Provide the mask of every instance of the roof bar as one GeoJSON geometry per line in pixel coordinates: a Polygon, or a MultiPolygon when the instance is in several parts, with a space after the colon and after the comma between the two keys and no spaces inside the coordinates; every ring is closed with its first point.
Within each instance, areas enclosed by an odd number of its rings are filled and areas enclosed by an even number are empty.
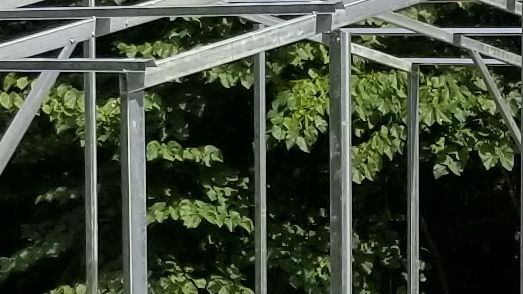
{"type": "Polygon", "coordinates": [[[273,26],[208,45],[179,54],[175,56],[157,61],[158,67],[147,71],[145,84],[146,88],[161,84],[178,78],[196,73],[219,65],[224,64],[250,56],[304,39],[317,34],[317,15],[308,15],[273,26]]]}
{"type": "MultiPolygon", "coordinates": [[[[238,60],[264,51],[269,50],[301,40],[308,38],[328,30],[329,28],[319,26],[318,15],[310,15],[279,23],[274,26],[226,40],[185,52],[175,56],[158,61],[158,68],[146,70],[146,77],[145,88],[151,87],[211,68],[215,66],[238,60]]],[[[332,28],[348,25],[360,21],[376,14],[382,13],[391,9],[396,9],[418,3],[420,0],[370,0],[353,2],[345,5],[346,10],[339,10],[333,15],[332,28]]]]}
{"type": "Polygon", "coordinates": [[[471,50],[470,53],[473,60],[475,64],[478,68],[480,73],[483,78],[488,91],[493,98],[496,104],[497,110],[501,115],[510,132],[511,135],[521,149],[522,138],[520,129],[513,116],[510,107],[504,100],[503,96],[498,87],[488,68],[486,62],[482,58],[478,52],[471,50]]]}
{"type": "Polygon", "coordinates": [[[66,59],[44,58],[28,58],[22,59],[0,60],[0,72],[44,72],[49,71],[72,72],[102,72],[111,73],[134,72],[143,72],[149,67],[155,67],[156,65],[154,61],[149,59],[106,59],[74,58],[66,59]]]}
{"type": "Polygon", "coordinates": [[[5,20],[52,19],[70,19],[96,17],[100,18],[117,17],[143,17],[154,16],[158,17],[181,16],[236,16],[253,14],[276,15],[300,15],[314,12],[319,13],[331,13],[335,12],[336,8],[343,8],[338,3],[322,2],[291,2],[293,3],[247,4],[205,5],[191,6],[144,6],[140,7],[134,6],[75,7],[30,8],[13,9],[0,11],[0,19],[5,20]]]}
{"type": "MultiPolygon", "coordinates": [[[[455,65],[456,66],[462,66],[475,65],[474,61],[469,58],[406,58],[404,59],[417,65],[428,65],[426,66],[432,65],[451,66],[455,65]]],[[[505,66],[510,65],[496,59],[483,59],[483,62],[487,65],[505,66]]]]}
{"type": "MultiPolygon", "coordinates": [[[[521,27],[495,27],[487,28],[474,27],[470,28],[440,28],[449,33],[456,34],[460,34],[470,36],[520,36],[522,32],[521,27]]],[[[401,28],[394,28],[388,27],[376,28],[364,27],[362,28],[349,28],[343,29],[349,32],[354,35],[370,35],[393,36],[401,36],[412,35],[418,36],[423,35],[410,29],[401,28]]]]}
{"type": "MultiPolygon", "coordinates": [[[[368,59],[373,61],[396,69],[405,71],[410,72],[412,64],[404,59],[395,57],[395,56],[351,42],[351,48],[352,54],[368,59]]],[[[271,26],[284,22],[285,21],[277,17],[269,16],[244,16],[244,18],[254,22],[260,23],[271,26]]],[[[307,39],[315,42],[319,42],[325,44],[323,45],[329,46],[330,42],[327,41],[323,42],[321,34],[307,39]]],[[[341,29],[341,31],[345,31],[347,29],[341,29]]]]}
{"type": "Polygon", "coordinates": [[[390,12],[377,16],[377,18],[398,26],[413,30],[426,36],[461,48],[473,50],[485,55],[505,62],[518,67],[522,67],[522,60],[521,56],[497,47],[460,35],[448,32],[438,27],[411,19],[396,13],[390,12]]]}
{"type": "Polygon", "coordinates": [[[0,58],[5,59],[28,57],[50,51],[69,45],[73,43],[77,43],[88,40],[92,37],[93,33],[96,29],[96,19],[89,19],[76,22],[23,37],[2,43],[0,43],[0,58]]]}
{"type": "Polygon", "coordinates": [[[478,0],[479,2],[501,9],[510,13],[518,15],[522,15],[522,3],[518,0],[478,0]]]}

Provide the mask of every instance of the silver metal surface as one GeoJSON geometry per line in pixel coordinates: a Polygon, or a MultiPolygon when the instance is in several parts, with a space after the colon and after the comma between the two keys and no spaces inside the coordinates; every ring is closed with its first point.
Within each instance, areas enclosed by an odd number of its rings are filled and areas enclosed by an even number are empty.
{"type": "MultiPolygon", "coordinates": [[[[419,65],[436,66],[438,65],[443,66],[471,66],[475,65],[473,59],[467,58],[437,58],[431,57],[433,58],[403,58],[411,63],[419,65]]],[[[506,63],[496,59],[483,59],[484,63],[488,65],[497,66],[513,66],[506,63]]]]}
{"type": "Polygon", "coordinates": [[[512,136],[516,143],[521,149],[521,131],[513,116],[510,107],[506,103],[494,80],[482,58],[478,52],[474,50],[470,51],[471,56],[475,63],[487,87],[488,91],[496,104],[496,108],[501,115],[512,136]]]}
{"type": "Polygon", "coordinates": [[[498,8],[514,14],[521,15],[522,15],[522,3],[518,0],[478,0],[479,2],[498,8]]]}
{"type": "Polygon", "coordinates": [[[356,55],[387,66],[404,71],[410,72],[413,62],[407,59],[403,58],[399,58],[389,54],[384,53],[380,51],[368,48],[358,44],[352,43],[351,46],[352,54],[356,55]]]}
{"type": "Polygon", "coordinates": [[[201,47],[185,52],[179,54],[173,57],[164,59],[157,61],[158,68],[147,69],[145,87],[151,87],[208,69],[216,66],[234,61],[285,45],[301,40],[314,35],[317,33],[317,15],[307,15],[266,28],[201,47]]]}
{"type": "MultiPolygon", "coordinates": [[[[49,91],[54,84],[60,72],[47,72],[40,75],[32,87],[31,91],[9,125],[2,138],[0,141],[0,175],[2,174],[20,142],[27,131],[33,119],[38,112],[49,91]]],[[[60,59],[64,59],[69,57],[75,49],[76,44],[70,44],[61,51],[58,57],[60,59]]]]}
{"type": "MultiPolygon", "coordinates": [[[[471,27],[467,28],[440,28],[446,32],[454,34],[461,34],[469,36],[520,36],[522,32],[522,29],[517,27],[493,27],[489,28],[485,27],[471,27]]],[[[362,27],[360,28],[349,28],[343,29],[349,31],[353,35],[369,35],[392,36],[421,36],[421,34],[412,30],[407,29],[403,28],[387,27],[374,28],[368,27],[362,27]]]]}
{"type": "MultiPolygon", "coordinates": [[[[352,54],[356,55],[393,68],[406,71],[410,71],[412,63],[402,58],[398,58],[389,54],[357,44],[351,43],[352,54]]],[[[283,20],[277,17],[269,16],[244,16],[244,18],[254,22],[261,23],[272,26],[283,22],[283,20]]],[[[322,35],[316,35],[316,36],[308,38],[309,40],[322,43],[327,46],[329,46],[329,40],[323,40],[322,35]]]]}
{"type": "MultiPolygon", "coordinates": [[[[147,70],[145,87],[151,87],[211,68],[216,66],[234,61],[301,40],[311,37],[324,31],[319,29],[319,15],[308,15],[277,24],[267,28],[218,42],[179,54],[173,57],[158,61],[158,68],[147,70]]],[[[352,2],[346,5],[346,10],[339,10],[333,15],[332,28],[357,22],[375,14],[391,9],[401,8],[411,4],[419,3],[419,0],[368,0],[364,1],[352,2]]]]}
{"type": "Polygon", "coordinates": [[[45,0],[2,0],[0,3],[0,9],[11,9],[13,8],[25,6],[37,3],[39,2],[43,2],[45,0]]]}
{"type": "Polygon", "coordinates": [[[407,149],[408,165],[408,214],[407,261],[408,265],[407,276],[407,294],[420,294],[420,279],[419,275],[420,265],[419,260],[420,240],[419,219],[420,207],[419,184],[419,81],[420,70],[418,66],[414,66],[409,74],[408,95],[408,116],[407,120],[408,130],[408,145],[407,149]]]}
{"type": "MultiPolygon", "coordinates": [[[[98,37],[130,28],[142,24],[159,19],[159,17],[130,17],[127,18],[98,19],[97,23],[92,19],[79,21],[19,38],[6,42],[0,44],[0,58],[20,58],[32,56],[63,47],[70,43],[70,41],[81,42],[88,40],[92,37],[91,33],[96,25],[96,36],[98,37]]],[[[217,2],[212,0],[152,0],[135,5],[139,7],[153,5],[186,5],[193,4],[198,5],[211,4],[217,2]]]]}
{"type": "MultiPolygon", "coordinates": [[[[255,76],[254,91],[254,142],[255,160],[254,164],[255,174],[255,270],[255,294],[267,294],[267,230],[267,168],[266,159],[267,153],[266,130],[266,52],[255,55],[254,62],[254,72],[255,76]]],[[[262,24],[257,27],[263,28],[262,24]]]]}
{"type": "MultiPolygon", "coordinates": [[[[84,73],[85,137],[85,195],[86,251],[86,294],[98,294],[98,197],[97,146],[97,130],[96,107],[96,72],[84,73]]],[[[94,27],[91,32],[92,38],[84,43],[84,58],[96,59],[96,43],[94,27]]],[[[95,0],[84,0],[84,5],[94,7],[95,5],[95,0]]]]}
{"type": "Polygon", "coordinates": [[[333,13],[339,5],[334,3],[319,1],[316,2],[268,3],[206,5],[158,6],[120,6],[86,7],[63,7],[41,8],[22,8],[16,9],[0,10],[0,20],[54,19],[73,19],[93,17],[102,18],[129,17],[159,17],[182,16],[236,16],[252,14],[265,15],[299,15],[309,13],[333,13]]]}
{"type": "Polygon", "coordinates": [[[27,58],[25,59],[4,59],[0,60],[0,72],[40,72],[49,71],[72,72],[101,72],[110,73],[133,72],[144,72],[147,68],[156,66],[155,61],[148,59],[101,59],[75,58],[65,59],[43,58],[27,58]]]}
{"type": "Polygon", "coordinates": [[[352,287],[353,274],[352,265],[352,197],[351,132],[351,101],[350,92],[351,58],[350,33],[335,30],[330,35],[330,113],[329,120],[330,160],[330,244],[331,272],[331,294],[353,294],[352,287]]]}
{"type": "Polygon", "coordinates": [[[482,42],[474,40],[468,37],[457,34],[450,33],[435,26],[420,22],[398,14],[390,12],[376,16],[380,19],[395,25],[415,31],[428,37],[436,39],[461,48],[477,51],[482,54],[505,62],[512,65],[520,67],[522,63],[521,56],[482,42]]]}
{"type": "Polygon", "coordinates": [[[12,59],[28,57],[46,52],[67,46],[71,44],[71,41],[78,43],[88,40],[92,37],[92,33],[96,27],[96,23],[94,19],[89,19],[76,22],[23,37],[9,41],[0,44],[0,59],[12,59]]]}
{"type": "Polygon", "coordinates": [[[144,77],[143,73],[120,74],[121,110],[121,139],[120,144],[121,152],[122,180],[123,244],[123,277],[125,294],[143,294],[148,292],[147,277],[147,244],[146,195],[145,124],[144,91],[136,91],[143,88],[144,77]]]}

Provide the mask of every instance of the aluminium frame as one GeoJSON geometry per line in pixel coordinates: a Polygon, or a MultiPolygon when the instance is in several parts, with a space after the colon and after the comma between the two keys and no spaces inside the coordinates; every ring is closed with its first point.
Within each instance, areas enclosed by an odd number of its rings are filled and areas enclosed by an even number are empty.
{"type": "MultiPolygon", "coordinates": [[[[321,41],[331,46],[331,105],[335,105],[330,118],[331,196],[331,223],[333,240],[331,249],[332,275],[331,293],[352,294],[351,238],[352,234],[352,203],[350,117],[350,65],[351,53],[409,73],[408,160],[409,227],[408,238],[408,294],[419,293],[419,155],[419,65],[477,65],[511,132],[515,138],[521,151],[521,128],[515,130],[512,115],[503,110],[503,100],[485,65],[511,65],[521,67],[521,56],[463,36],[504,35],[521,35],[521,30],[477,32],[442,29],[407,19],[391,11],[429,1],[417,0],[363,0],[346,2],[344,9],[337,9],[333,15],[317,13],[285,21],[262,13],[241,16],[266,26],[250,33],[196,49],[157,62],[158,67],[123,73],[120,79],[122,98],[122,134],[124,167],[122,171],[124,218],[124,272],[126,293],[146,293],[147,287],[145,200],[145,176],[143,98],[144,89],[157,85],[222,64],[255,55],[255,123],[256,281],[256,291],[260,294],[267,294],[266,265],[266,186],[265,97],[265,74],[264,63],[266,51],[305,39],[321,41]],[[374,16],[409,30],[401,35],[423,35],[470,50],[472,59],[400,58],[350,42],[351,32],[339,28],[374,16]],[[333,32],[323,39],[317,37],[329,31],[333,32]],[[496,59],[482,59],[480,53],[496,59]]],[[[103,9],[94,7],[94,0],[83,0],[90,8],[74,9],[78,11],[91,11],[84,16],[91,18],[0,44],[0,68],[37,71],[39,65],[43,71],[0,143],[0,175],[59,73],[55,70],[78,71],[79,66],[96,57],[95,42],[96,37],[155,20],[171,13],[143,13],[154,9],[123,8],[119,10],[144,14],[136,17],[101,18],[91,17],[103,9]],[[58,58],[63,59],[69,57],[77,42],[88,42],[85,46],[84,60],[70,60],[71,63],[30,60],[24,58],[55,49],[64,48],[58,58]],[[34,68],[28,68],[32,61],[34,68]]],[[[86,217],[90,220],[86,229],[87,261],[87,294],[96,294],[97,271],[96,144],[95,79],[94,72],[112,70],[102,67],[85,68],[86,130],[86,167],[86,217]]],[[[521,16],[521,3],[510,0],[481,0],[479,1],[521,16]]],[[[180,0],[153,0],[132,7],[176,5],[180,0]]],[[[41,2],[36,0],[23,0],[16,3],[10,1],[0,4],[0,10],[41,2]]],[[[221,1],[205,0],[192,0],[202,5],[220,6],[221,1]]],[[[21,14],[42,9],[15,9],[21,14]]],[[[100,66],[104,60],[92,61],[100,66]]],[[[520,271],[523,282],[523,260],[520,271]]],[[[519,251],[523,253],[523,240],[519,251]]]]}

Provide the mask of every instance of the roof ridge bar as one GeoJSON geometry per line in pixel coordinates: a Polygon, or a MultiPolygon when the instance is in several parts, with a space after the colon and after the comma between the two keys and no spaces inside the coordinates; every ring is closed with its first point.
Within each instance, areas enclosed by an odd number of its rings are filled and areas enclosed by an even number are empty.
{"type": "Polygon", "coordinates": [[[108,6],[86,7],[57,7],[35,8],[27,8],[0,10],[0,20],[7,20],[51,19],[70,19],[96,17],[98,18],[135,17],[149,17],[192,16],[239,16],[243,14],[284,15],[300,15],[310,13],[333,13],[340,7],[338,3],[322,2],[301,2],[280,3],[253,3],[210,5],[182,5],[160,6],[108,6]]]}
{"type": "Polygon", "coordinates": [[[518,67],[522,67],[522,60],[521,56],[503,49],[478,41],[462,35],[448,32],[438,27],[412,19],[393,12],[378,15],[377,18],[392,24],[412,30],[434,39],[465,49],[474,50],[480,53],[518,67]]]}

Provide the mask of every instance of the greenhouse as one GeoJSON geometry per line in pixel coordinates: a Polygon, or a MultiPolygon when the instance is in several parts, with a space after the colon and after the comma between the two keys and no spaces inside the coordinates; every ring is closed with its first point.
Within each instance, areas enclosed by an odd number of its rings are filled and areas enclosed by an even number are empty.
{"type": "Polygon", "coordinates": [[[523,161],[515,162],[523,154],[521,96],[522,2],[511,0],[443,1],[403,0],[316,0],[302,1],[221,0],[82,1],[4,0],[0,2],[0,70],[4,85],[0,95],[0,120],[4,123],[0,144],[0,217],[5,237],[0,238],[0,293],[214,293],[340,293],[523,293],[523,219],[523,161]],[[466,234],[479,234],[477,243],[466,234]]]}

